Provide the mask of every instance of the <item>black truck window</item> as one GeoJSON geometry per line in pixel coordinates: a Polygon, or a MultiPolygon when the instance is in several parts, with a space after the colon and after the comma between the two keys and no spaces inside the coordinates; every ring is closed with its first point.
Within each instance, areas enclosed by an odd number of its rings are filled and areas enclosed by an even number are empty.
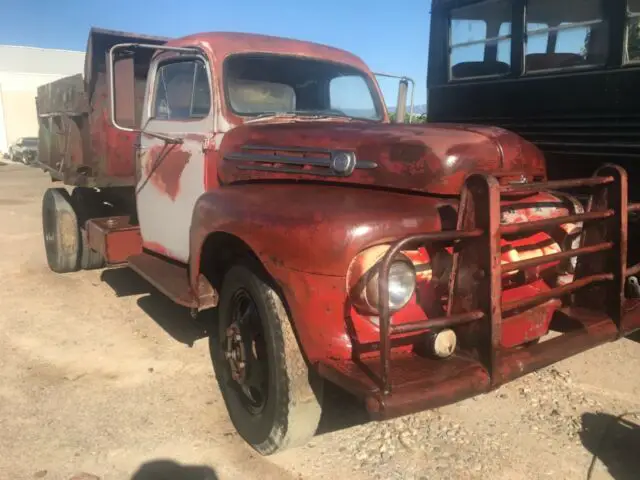
{"type": "Polygon", "coordinates": [[[490,76],[504,75],[510,72],[511,46],[511,2],[502,0],[492,0],[452,10],[449,23],[449,57],[450,79],[472,78],[490,76]]]}
{"type": "Polygon", "coordinates": [[[603,20],[602,4],[601,0],[528,0],[526,12],[525,72],[541,71],[601,65],[606,62],[608,51],[608,42],[606,24],[603,20]]]}
{"type": "Polygon", "coordinates": [[[636,62],[640,61],[640,0],[628,0],[627,7],[627,29],[625,45],[625,63],[632,62],[636,62]]]}

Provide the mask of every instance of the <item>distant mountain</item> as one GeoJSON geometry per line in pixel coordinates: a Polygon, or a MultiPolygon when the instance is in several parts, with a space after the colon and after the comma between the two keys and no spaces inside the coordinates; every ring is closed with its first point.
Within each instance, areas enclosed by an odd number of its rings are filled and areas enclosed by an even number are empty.
{"type": "MultiPolygon", "coordinates": [[[[344,113],[355,117],[370,118],[376,114],[370,110],[358,109],[343,109],[344,113]]],[[[427,106],[423,104],[421,105],[414,105],[414,115],[418,116],[423,115],[427,113],[427,106]]],[[[395,113],[397,107],[393,106],[387,106],[388,112],[391,114],[395,113]]],[[[409,110],[409,106],[407,106],[407,114],[409,110]]]]}

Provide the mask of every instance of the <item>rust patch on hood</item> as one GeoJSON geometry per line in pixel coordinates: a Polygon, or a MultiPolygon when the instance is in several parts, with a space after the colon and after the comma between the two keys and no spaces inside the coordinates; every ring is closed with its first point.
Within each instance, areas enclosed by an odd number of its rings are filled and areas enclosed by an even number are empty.
{"type": "Polygon", "coordinates": [[[224,158],[243,152],[246,147],[264,146],[271,147],[295,147],[301,151],[308,149],[310,157],[321,148],[327,151],[353,151],[359,161],[375,163],[376,169],[356,169],[352,174],[331,181],[373,185],[432,193],[458,195],[466,177],[472,173],[490,173],[500,178],[545,178],[544,158],[538,149],[515,134],[502,129],[461,125],[412,125],[354,122],[315,122],[311,121],[286,124],[265,122],[239,126],[226,134],[221,146],[222,159],[220,177],[224,183],[262,179],[302,179],[311,177],[302,171],[265,172],[259,168],[251,168],[251,163],[239,167],[237,162],[225,161],[224,158]]]}

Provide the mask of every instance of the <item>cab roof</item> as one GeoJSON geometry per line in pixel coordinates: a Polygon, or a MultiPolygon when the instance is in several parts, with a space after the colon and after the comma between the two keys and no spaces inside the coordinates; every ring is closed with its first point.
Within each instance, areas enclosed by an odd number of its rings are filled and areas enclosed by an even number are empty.
{"type": "Polygon", "coordinates": [[[216,62],[220,62],[230,55],[251,53],[292,55],[318,59],[351,65],[368,72],[368,66],[357,56],[344,50],[317,43],[266,35],[232,32],[210,32],[208,33],[200,33],[168,41],[167,45],[180,47],[197,46],[209,51],[216,62]]]}

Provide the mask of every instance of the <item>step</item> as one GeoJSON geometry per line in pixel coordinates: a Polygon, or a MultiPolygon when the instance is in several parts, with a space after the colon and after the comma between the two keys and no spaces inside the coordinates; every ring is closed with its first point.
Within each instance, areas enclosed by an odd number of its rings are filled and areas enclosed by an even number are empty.
{"type": "Polygon", "coordinates": [[[182,264],[154,255],[147,253],[143,253],[129,257],[128,261],[129,267],[150,283],[162,293],[178,304],[190,308],[198,308],[198,301],[190,286],[187,265],[182,264]]]}

